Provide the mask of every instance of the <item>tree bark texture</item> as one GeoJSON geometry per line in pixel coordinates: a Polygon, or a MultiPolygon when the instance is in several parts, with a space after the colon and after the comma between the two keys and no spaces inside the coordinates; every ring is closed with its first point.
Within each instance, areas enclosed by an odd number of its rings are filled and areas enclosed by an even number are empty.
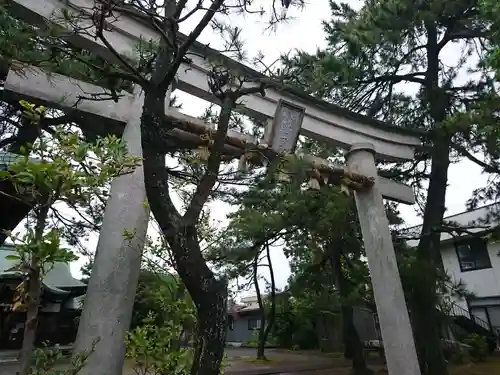
{"type": "Polygon", "coordinates": [[[443,266],[440,255],[440,230],[445,211],[445,205],[451,136],[446,129],[440,128],[441,123],[446,117],[446,96],[444,90],[439,87],[439,62],[438,35],[436,25],[429,22],[426,26],[428,37],[427,53],[428,67],[425,87],[430,114],[434,124],[434,129],[431,136],[432,145],[431,156],[431,172],[428,189],[426,204],[423,217],[423,224],[417,252],[418,266],[423,269],[419,272],[420,279],[410,298],[410,303],[413,320],[414,332],[422,374],[433,375],[447,375],[448,372],[441,343],[441,334],[439,328],[439,318],[437,310],[437,294],[436,290],[437,276],[437,270],[443,266]]]}
{"type": "Polygon", "coordinates": [[[260,253],[260,247],[256,253],[252,266],[253,266],[253,279],[257,297],[260,313],[260,325],[258,334],[257,357],[258,360],[265,360],[265,347],[266,339],[265,335],[266,319],[266,314],[262,296],[258,282],[258,264],[260,253]]]}
{"type": "Polygon", "coordinates": [[[265,244],[266,252],[266,257],[268,264],[270,276],[271,291],[270,292],[270,305],[269,318],[264,330],[261,345],[262,343],[262,352],[264,352],[264,348],[274,324],[276,316],[276,289],[274,272],[271,258],[270,253],[270,248],[268,243],[265,244]]]}
{"type": "Polygon", "coordinates": [[[373,373],[367,366],[364,354],[364,348],[354,323],[354,318],[353,307],[347,303],[350,293],[350,287],[343,271],[340,251],[333,249],[330,253],[330,259],[332,267],[335,271],[337,287],[338,287],[341,298],[342,326],[343,337],[345,348],[344,357],[352,360],[353,372],[356,375],[367,375],[373,373]]]}
{"type": "Polygon", "coordinates": [[[225,345],[227,318],[227,285],[225,281],[221,280],[211,280],[206,288],[206,298],[203,302],[197,303],[197,325],[195,354],[191,371],[191,375],[219,375],[223,358],[225,345]]]}
{"type": "MultiPolygon", "coordinates": [[[[157,142],[159,133],[166,130],[163,122],[164,100],[164,95],[146,91],[143,112],[141,120],[141,129],[144,158],[144,167],[146,190],[150,207],[172,251],[176,269],[192,299],[196,307],[197,313],[197,329],[195,355],[191,370],[191,375],[219,375],[225,344],[227,312],[227,281],[217,279],[207,265],[200,249],[197,228],[197,220],[188,220],[179,214],[172,201],[169,194],[168,182],[169,176],[165,166],[165,153],[159,148],[151,146],[157,142]]],[[[203,202],[195,202],[199,205],[203,202]]]]}

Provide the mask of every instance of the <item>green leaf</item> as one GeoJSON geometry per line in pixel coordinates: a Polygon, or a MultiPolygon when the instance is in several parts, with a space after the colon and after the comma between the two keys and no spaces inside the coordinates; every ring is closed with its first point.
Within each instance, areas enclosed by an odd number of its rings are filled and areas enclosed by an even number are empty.
{"type": "Polygon", "coordinates": [[[4,258],[7,260],[11,260],[14,261],[22,259],[19,257],[21,256],[15,255],[8,255],[4,258]]]}

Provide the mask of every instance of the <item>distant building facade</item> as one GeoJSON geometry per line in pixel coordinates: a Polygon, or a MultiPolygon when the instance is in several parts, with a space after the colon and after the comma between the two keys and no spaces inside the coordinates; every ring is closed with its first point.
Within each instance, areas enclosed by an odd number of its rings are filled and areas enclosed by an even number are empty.
{"type": "MultiPolygon", "coordinates": [[[[499,223],[496,219],[500,209],[500,204],[497,203],[443,218],[447,227],[461,227],[467,229],[454,231],[456,233],[441,233],[441,258],[443,267],[454,283],[462,282],[467,290],[472,296],[465,298],[451,296],[452,305],[450,315],[468,331],[498,337],[500,333],[500,243],[495,236],[490,236],[493,232],[498,230],[499,223]]],[[[411,228],[414,235],[420,235],[421,226],[411,228]]],[[[408,243],[412,247],[418,244],[418,240],[413,240],[408,243]]]]}
{"type": "MultiPolygon", "coordinates": [[[[81,301],[86,289],[86,285],[80,281],[72,277],[68,264],[56,263],[43,279],[41,305],[36,339],[38,344],[47,343],[52,345],[56,344],[65,345],[72,343],[75,339],[82,305],[81,301]]],[[[16,288],[22,280],[21,276],[18,272],[10,270],[15,266],[16,261],[5,259],[9,255],[15,255],[15,250],[12,245],[5,244],[0,247],[0,349],[9,348],[13,349],[21,347],[26,316],[25,311],[12,311],[12,304],[16,288]]]]}
{"type": "MultiPolygon", "coordinates": [[[[261,325],[261,311],[258,304],[257,296],[250,296],[241,299],[241,304],[229,304],[228,311],[228,324],[226,340],[227,344],[237,346],[244,345],[255,339],[254,335],[254,331],[260,329],[261,325]]],[[[379,340],[379,335],[378,326],[376,317],[369,309],[358,307],[354,309],[354,322],[362,341],[379,340]]]]}

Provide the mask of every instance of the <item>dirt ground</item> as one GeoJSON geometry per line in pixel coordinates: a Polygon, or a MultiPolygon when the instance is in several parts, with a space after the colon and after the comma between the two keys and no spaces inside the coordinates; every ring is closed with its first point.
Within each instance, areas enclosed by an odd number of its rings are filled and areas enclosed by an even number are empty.
{"type": "MultiPolygon", "coordinates": [[[[226,367],[224,371],[225,375],[249,375],[266,373],[277,368],[284,369],[283,374],[296,369],[307,369],[333,367],[338,367],[340,364],[338,359],[334,359],[319,355],[315,353],[304,353],[270,349],[266,350],[266,355],[269,361],[255,361],[256,350],[244,348],[228,348],[226,351],[226,367]]],[[[0,375],[14,375],[19,367],[16,363],[9,363],[5,364],[0,364],[0,375]]],[[[132,365],[127,361],[123,375],[136,375],[132,365]]]]}
{"type": "Polygon", "coordinates": [[[497,354],[496,356],[489,358],[486,362],[480,363],[470,363],[465,365],[459,366],[454,366],[450,371],[450,375],[495,375],[500,374],[500,355],[497,354]]]}
{"type": "MultiPolygon", "coordinates": [[[[251,349],[229,349],[227,353],[228,362],[228,366],[225,370],[225,375],[254,375],[263,374],[271,370],[280,369],[280,375],[350,375],[350,363],[345,361],[343,358],[330,357],[310,352],[295,352],[275,350],[270,350],[266,353],[270,362],[254,361],[255,350],[251,349]],[[305,370],[311,363],[315,365],[317,369],[305,370]],[[300,372],[293,371],[298,369],[300,372]]],[[[488,359],[483,363],[461,365],[450,367],[450,375],[500,375],[500,355],[488,359]]],[[[14,375],[17,370],[17,364],[9,363],[11,364],[0,364],[0,375],[14,375]]],[[[136,375],[136,373],[129,364],[124,370],[123,375],[136,375]]],[[[388,374],[382,370],[382,366],[375,365],[369,366],[379,374],[388,374]]]]}

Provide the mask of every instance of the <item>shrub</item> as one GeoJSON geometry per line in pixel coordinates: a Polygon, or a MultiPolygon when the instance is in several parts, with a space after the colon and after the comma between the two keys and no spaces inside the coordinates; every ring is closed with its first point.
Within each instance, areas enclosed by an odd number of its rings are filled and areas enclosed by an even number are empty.
{"type": "Polygon", "coordinates": [[[488,346],[484,337],[478,334],[472,334],[464,340],[464,344],[468,345],[470,347],[469,352],[470,357],[474,361],[483,361],[487,358],[488,352],[488,346]]]}
{"type": "Polygon", "coordinates": [[[52,348],[36,348],[33,352],[33,363],[30,369],[30,375],[74,375],[79,373],[85,365],[89,356],[94,352],[97,341],[94,342],[89,350],[72,356],[69,363],[64,366],[61,366],[61,360],[68,358],[59,347],[52,348]]]}
{"type": "Polygon", "coordinates": [[[180,346],[181,326],[171,321],[166,321],[161,325],[155,324],[155,315],[150,313],[141,326],[138,326],[128,333],[126,340],[127,350],[127,358],[131,359],[134,363],[134,371],[138,374],[147,375],[145,374],[158,375],[162,374],[177,375],[188,375],[192,357],[192,350],[189,348],[184,348],[180,346]]]}

